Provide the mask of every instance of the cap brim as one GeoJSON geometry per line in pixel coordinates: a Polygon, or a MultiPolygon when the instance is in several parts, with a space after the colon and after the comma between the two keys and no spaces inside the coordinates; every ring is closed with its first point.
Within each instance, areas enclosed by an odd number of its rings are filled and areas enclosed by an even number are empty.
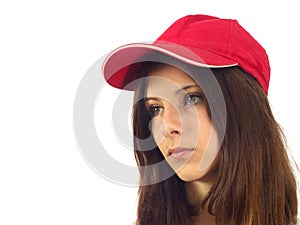
{"type": "MultiPolygon", "coordinates": [[[[155,44],[136,43],[125,45],[118,48],[111,52],[106,58],[102,66],[102,72],[106,81],[113,87],[121,89],[133,90],[133,87],[127,84],[134,80],[134,74],[138,73],[139,70],[142,63],[150,60],[142,56],[144,56],[152,52],[156,52],[161,53],[179,60],[188,64],[205,68],[220,68],[236,66],[238,63],[225,57],[204,49],[195,48],[191,47],[187,48],[173,43],[160,42],[153,43],[155,44]],[[130,73],[128,73],[129,67],[130,69],[130,73]],[[124,83],[125,79],[127,83],[124,83]]],[[[151,61],[155,61],[160,62],[160,59],[153,59],[152,57],[151,61]]]]}

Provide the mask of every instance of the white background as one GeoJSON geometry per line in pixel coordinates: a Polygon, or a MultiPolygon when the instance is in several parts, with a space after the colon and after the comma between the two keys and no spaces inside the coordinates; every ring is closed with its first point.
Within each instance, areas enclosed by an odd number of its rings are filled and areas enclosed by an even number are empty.
{"type": "MultiPolygon", "coordinates": [[[[292,152],[296,161],[300,164],[298,129],[300,124],[299,89],[300,73],[298,68],[300,47],[299,21],[300,20],[298,1],[257,1],[167,0],[157,0],[147,1],[143,0],[75,1],[58,0],[48,1],[22,1],[13,0],[0,2],[0,124],[0,224],[89,224],[129,224],[135,219],[136,195],[137,189],[121,186],[107,181],[96,174],[84,161],[77,146],[73,130],[72,113],[74,100],[77,88],[86,71],[98,59],[108,52],[121,45],[132,42],[153,41],[173,22],[184,15],[200,13],[229,18],[235,18],[264,46],[269,55],[272,71],[269,96],[276,119],[284,128],[292,152]]],[[[115,142],[114,137],[109,135],[104,138],[115,142]]],[[[98,101],[97,106],[101,104],[101,110],[109,110],[98,101]]]]}

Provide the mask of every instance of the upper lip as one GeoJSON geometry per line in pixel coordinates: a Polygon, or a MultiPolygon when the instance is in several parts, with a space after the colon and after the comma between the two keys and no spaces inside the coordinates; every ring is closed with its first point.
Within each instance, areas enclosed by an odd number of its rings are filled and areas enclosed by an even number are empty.
{"type": "Polygon", "coordinates": [[[193,151],[193,149],[191,148],[186,147],[182,147],[178,146],[178,147],[169,148],[168,152],[168,156],[169,156],[173,153],[176,153],[184,151],[193,151]]]}

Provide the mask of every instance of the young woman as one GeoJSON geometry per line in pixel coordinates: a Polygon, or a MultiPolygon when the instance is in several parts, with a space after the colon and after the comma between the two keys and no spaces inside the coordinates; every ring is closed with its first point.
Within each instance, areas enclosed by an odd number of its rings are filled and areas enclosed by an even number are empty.
{"type": "Polygon", "coordinates": [[[268,58],[264,50],[255,39],[234,20],[229,20],[203,15],[194,15],[181,18],[170,27],[152,44],[134,44],[121,47],[110,54],[104,63],[103,72],[108,83],[115,87],[135,91],[133,114],[133,124],[135,157],[140,170],[140,179],[139,198],[136,225],[193,225],[197,224],[240,225],[295,225],[297,221],[297,191],[296,182],[286,150],[284,135],[272,114],[268,101],[267,95],[270,72],[268,58]]]}

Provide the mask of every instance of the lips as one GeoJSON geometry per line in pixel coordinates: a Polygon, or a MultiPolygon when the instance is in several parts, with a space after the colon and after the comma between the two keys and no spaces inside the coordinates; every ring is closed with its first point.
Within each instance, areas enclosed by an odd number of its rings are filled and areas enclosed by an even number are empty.
{"type": "Polygon", "coordinates": [[[191,154],[192,153],[194,149],[190,148],[182,147],[177,147],[175,148],[170,148],[168,151],[168,156],[174,158],[183,158],[191,154]]]}

